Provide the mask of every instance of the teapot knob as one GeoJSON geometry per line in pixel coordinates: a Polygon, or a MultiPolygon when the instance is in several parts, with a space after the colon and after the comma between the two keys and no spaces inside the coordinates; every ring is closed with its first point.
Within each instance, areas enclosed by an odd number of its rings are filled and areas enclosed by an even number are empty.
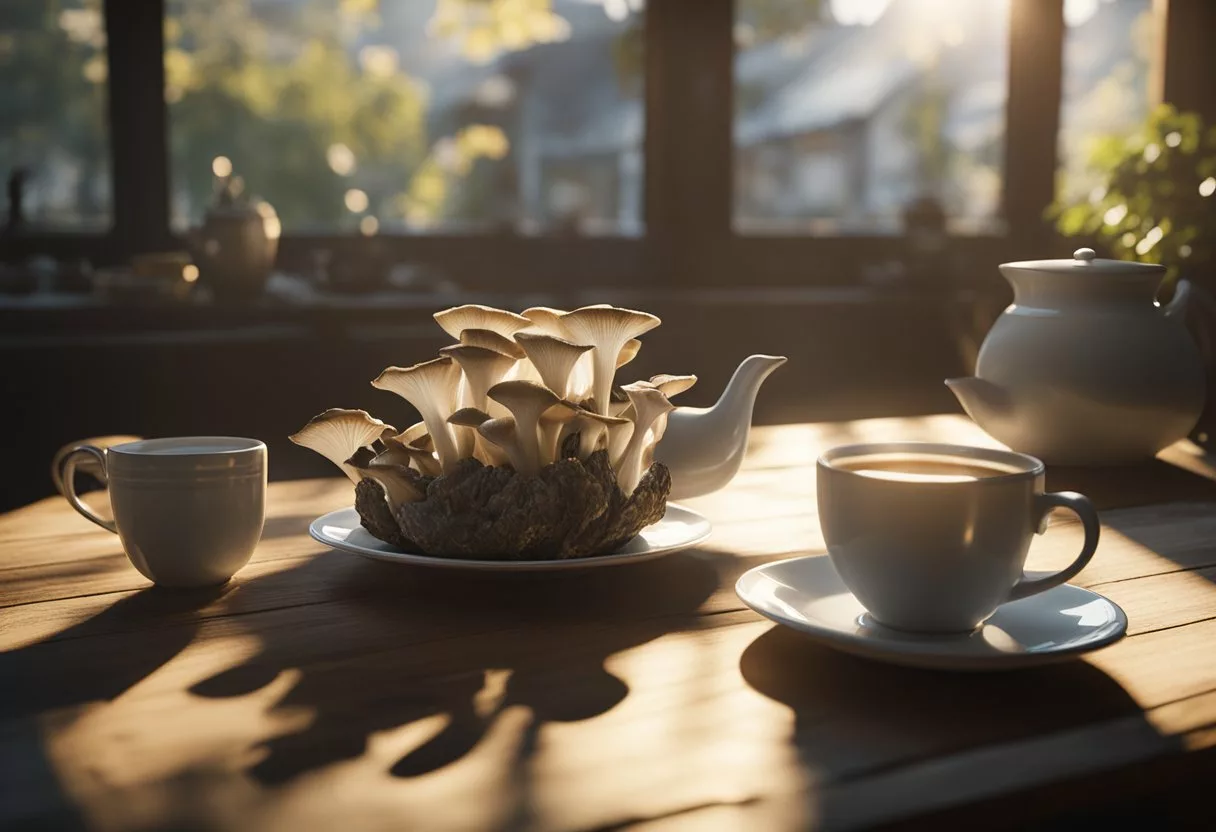
{"type": "Polygon", "coordinates": [[[1078,248],[1073,255],[1075,260],[1085,262],[1092,262],[1096,257],[1096,252],[1091,248],[1078,248]]]}

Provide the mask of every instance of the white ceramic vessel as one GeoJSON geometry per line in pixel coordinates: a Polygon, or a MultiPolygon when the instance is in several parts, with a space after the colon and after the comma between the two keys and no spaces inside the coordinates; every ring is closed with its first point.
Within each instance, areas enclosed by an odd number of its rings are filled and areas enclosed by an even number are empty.
{"type": "Polygon", "coordinates": [[[1004,603],[1051,590],[1079,573],[1095,554],[1100,536],[1099,518],[1088,498],[1074,492],[1044,493],[1044,463],[1032,457],[1007,451],[932,443],[898,442],[840,446],[825,453],[817,462],[817,497],[819,521],[831,560],[844,581],[879,623],[906,631],[952,633],[971,631],[1004,603]],[[1081,551],[1069,566],[1059,571],[1026,573],[1024,567],[1032,538],[1044,529],[1048,514],[1059,507],[1076,513],[1085,531],[1081,551]],[[935,481],[891,479],[849,469],[851,465],[882,460],[930,460],[942,466],[975,466],[987,475],[935,481]]]}
{"type": "Polygon", "coordinates": [[[1127,629],[1127,616],[1115,603],[1090,590],[1065,584],[1030,597],[1002,605],[981,626],[967,633],[945,635],[912,633],[891,629],[872,621],[862,604],[848,591],[828,556],[813,556],[765,564],[746,572],[736,583],[736,593],[745,604],[771,620],[801,632],[827,646],[870,659],[914,667],[959,671],[1009,670],[1058,661],[1103,647],[1122,638],[1127,629]]]}
{"type": "Polygon", "coordinates": [[[672,481],[671,499],[687,499],[716,491],[728,484],[739,470],[747,447],[754,404],[761,385],[772,372],[786,362],[785,356],[752,355],[741,363],[715,405],[709,408],[679,407],[669,414],[665,433],[655,449],[655,458],[669,469],[672,481]]]}
{"type": "Polygon", "coordinates": [[[1015,298],[986,337],[978,358],[975,377],[946,380],[970,416],[988,433],[1014,450],[1033,455],[1050,464],[1118,464],[1144,460],[1188,434],[1198,420],[1205,398],[1205,375],[1199,351],[1182,322],[1190,286],[1181,281],[1171,302],[1163,308],[1154,301],[1166,270],[1158,265],[1096,259],[1092,249],[1079,249],[1073,259],[1003,263],[1001,272],[1013,286],[1015,298]]]}
{"type": "Polygon", "coordinates": [[[664,518],[643,530],[619,551],[601,556],[555,560],[480,560],[436,557],[416,552],[406,552],[376,538],[362,528],[357,511],[353,508],[340,509],[317,518],[310,526],[310,535],[319,542],[336,549],[368,558],[392,563],[475,571],[513,572],[566,571],[647,561],[697,545],[709,537],[711,530],[710,522],[699,514],[682,506],[668,504],[664,518]]]}
{"type": "Polygon", "coordinates": [[[267,473],[265,444],[256,439],[206,436],[139,440],[102,448],[87,444],[77,445],[62,457],[60,481],[67,501],[83,516],[120,537],[124,551],[139,572],[160,586],[179,588],[210,586],[224,583],[248,562],[259,540],[264,525],[267,473]],[[99,515],[80,499],[75,489],[74,473],[83,462],[99,473],[107,484],[114,520],[99,515]]]}

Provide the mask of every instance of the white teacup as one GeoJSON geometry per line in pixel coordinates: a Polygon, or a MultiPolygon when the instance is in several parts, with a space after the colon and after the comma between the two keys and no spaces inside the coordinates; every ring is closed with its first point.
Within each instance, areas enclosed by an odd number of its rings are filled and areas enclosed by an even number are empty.
{"type": "Polygon", "coordinates": [[[897,629],[937,633],[971,631],[1002,604],[1050,589],[1074,577],[1091,559],[1099,539],[1099,517],[1089,500],[1076,492],[1043,493],[1044,465],[1039,459],[1018,453],[944,444],[903,442],[842,446],[823,454],[817,465],[819,520],[832,562],[844,582],[876,622],[897,629]],[[1029,575],[1022,571],[1033,534],[1044,530],[1046,515],[1055,507],[1071,508],[1082,520],[1085,536],[1082,552],[1071,565],[1059,572],[1029,575]]]}
{"type": "Polygon", "coordinates": [[[267,448],[260,440],[228,437],[183,437],[134,441],[102,449],[85,444],[63,457],[61,476],[65,498],[85,517],[119,536],[126,554],[139,572],[157,584],[168,587],[196,587],[222,584],[248,562],[259,540],[264,525],[267,448]],[[75,467],[87,460],[98,464],[108,487],[114,521],[101,517],[79,499],[74,483],[75,467]]]}

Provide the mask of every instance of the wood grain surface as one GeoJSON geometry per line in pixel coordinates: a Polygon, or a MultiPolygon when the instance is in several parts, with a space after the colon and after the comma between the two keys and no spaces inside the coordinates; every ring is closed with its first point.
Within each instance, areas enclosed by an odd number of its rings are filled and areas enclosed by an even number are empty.
{"type": "MultiPolygon", "coordinates": [[[[979,822],[999,828],[1118,806],[1146,806],[1154,821],[1188,823],[1197,783],[1216,782],[1216,490],[1211,463],[1191,446],[1174,447],[1154,463],[1127,469],[1049,471],[1049,488],[1085,490],[1102,508],[1103,538],[1095,559],[1075,582],[1099,590],[1123,606],[1131,622],[1127,639],[1083,659],[1015,673],[963,675],[894,668],[835,653],[759,618],[740,604],[732,589],[740,573],[764,561],[824,551],[815,511],[814,459],[824,448],[847,442],[902,438],[993,444],[962,417],[941,416],[757,429],[745,468],[727,490],[688,503],[714,522],[715,536],[700,549],[629,567],[567,574],[461,574],[376,563],[329,550],[306,535],[313,517],[352,501],[345,479],[273,483],[265,534],[252,562],[223,588],[176,593],[153,588],[127,562],[115,537],[90,525],[55,498],[0,515],[0,825],[9,828],[188,829],[738,829],[855,828],[891,822],[979,822]]],[[[1030,568],[1062,567],[1080,547],[1080,525],[1062,515],[1032,548],[1030,568]]]]}

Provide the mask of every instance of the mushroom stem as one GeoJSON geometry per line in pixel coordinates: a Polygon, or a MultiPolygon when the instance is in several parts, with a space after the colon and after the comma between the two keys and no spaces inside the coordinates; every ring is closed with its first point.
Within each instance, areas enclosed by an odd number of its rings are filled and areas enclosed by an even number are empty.
{"type": "Polygon", "coordinates": [[[653,440],[652,429],[658,419],[674,409],[667,397],[654,386],[628,385],[623,388],[629,396],[636,412],[633,431],[617,466],[618,485],[626,495],[632,494],[642,476],[642,458],[647,442],[653,440]]]}
{"type": "Polygon", "coordinates": [[[428,432],[434,442],[441,469],[445,473],[450,472],[459,460],[459,454],[453,437],[444,421],[440,411],[423,415],[428,427],[428,432]]]}
{"type": "Polygon", "coordinates": [[[557,461],[560,454],[560,440],[564,427],[570,423],[578,416],[580,409],[572,403],[561,401],[544,412],[540,420],[540,433],[541,465],[547,465],[557,461]]]}
{"type": "Polygon", "coordinates": [[[609,455],[609,459],[613,466],[614,470],[618,468],[628,443],[632,437],[636,426],[632,420],[624,417],[622,425],[608,428],[607,439],[607,447],[609,455]]]}

